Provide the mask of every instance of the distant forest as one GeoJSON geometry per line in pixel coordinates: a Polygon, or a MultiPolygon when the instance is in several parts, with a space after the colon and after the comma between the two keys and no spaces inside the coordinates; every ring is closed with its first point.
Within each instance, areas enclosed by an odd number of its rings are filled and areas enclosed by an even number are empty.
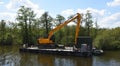
{"type": "MultiPolygon", "coordinates": [[[[12,22],[5,20],[1,20],[0,23],[0,45],[10,45],[23,44],[27,44],[31,45],[32,44],[36,45],[38,44],[37,42],[38,38],[43,37],[47,37],[48,34],[51,29],[56,26],[61,24],[62,23],[66,20],[74,16],[75,15],[71,15],[66,19],[65,18],[65,17],[59,14],[54,18],[51,16],[50,16],[48,12],[46,12],[40,17],[36,18],[36,14],[34,12],[31,8],[26,8],[28,7],[21,6],[19,10],[17,11],[17,15],[16,20],[18,21],[12,22]]],[[[90,11],[86,11],[86,14],[80,14],[85,18],[82,18],[80,26],[80,29],[79,36],[91,36],[93,40],[93,46],[94,46],[101,49],[112,50],[120,49],[120,27],[112,28],[100,28],[98,24],[97,25],[97,21],[95,22],[93,22],[92,17],[92,13],[91,15],[90,11]],[[95,23],[95,27],[93,27],[93,23],[95,23]]],[[[66,25],[61,29],[57,31],[54,33],[55,37],[55,42],[59,44],[74,44],[75,35],[75,31],[76,25],[66,25]]],[[[74,22],[76,22],[75,20],[74,22]]]]}

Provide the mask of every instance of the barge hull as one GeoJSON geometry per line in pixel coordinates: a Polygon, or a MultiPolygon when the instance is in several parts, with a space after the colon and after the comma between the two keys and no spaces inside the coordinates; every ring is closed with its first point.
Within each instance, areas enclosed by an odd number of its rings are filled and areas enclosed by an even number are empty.
{"type": "Polygon", "coordinates": [[[82,52],[70,50],[58,49],[33,49],[23,48],[18,49],[21,51],[19,52],[26,52],[35,53],[48,54],[57,55],[70,56],[92,56],[92,52],[82,52]]]}

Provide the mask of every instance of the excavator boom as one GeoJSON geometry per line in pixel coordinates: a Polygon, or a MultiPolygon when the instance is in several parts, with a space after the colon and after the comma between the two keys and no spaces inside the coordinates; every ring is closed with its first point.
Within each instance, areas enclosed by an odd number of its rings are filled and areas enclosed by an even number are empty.
{"type": "Polygon", "coordinates": [[[42,38],[38,39],[39,44],[51,44],[55,43],[51,40],[50,40],[55,31],[59,30],[60,29],[64,26],[73,21],[76,19],[77,19],[76,33],[75,36],[75,44],[76,44],[79,31],[80,27],[81,16],[78,12],[77,15],[70,19],[59,25],[53,29],[49,32],[48,38],[42,38]]]}

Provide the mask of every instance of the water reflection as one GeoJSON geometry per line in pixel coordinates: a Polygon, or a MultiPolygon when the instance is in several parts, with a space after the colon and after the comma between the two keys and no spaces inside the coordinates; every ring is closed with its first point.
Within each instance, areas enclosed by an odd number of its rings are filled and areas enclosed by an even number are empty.
{"type": "Polygon", "coordinates": [[[38,62],[37,55],[32,54],[28,53],[21,53],[21,55],[20,66],[40,66],[38,62]]]}
{"type": "Polygon", "coordinates": [[[19,66],[19,62],[20,58],[17,50],[11,46],[1,46],[0,49],[0,66],[19,66]],[[14,50],[14,51],[13,52],[13,50],[14,50]]]}
{"type": "Polygon", "coordinates": [[[108,52],[108,51],[102,56],[94,56],[90,58],[91,57],[79,57],[67,56],[51,55],[41,54],[25,53],[20,53],[19,50],[19,46],[0,46],[0,66],[120,66],[120,51],[112,51],[108,52]]]}
{"type": "Polygon", "coordinates": [[[54,55],[49,55],[37,54],[23,53],[21,55],[20,66],[92,66],[92,58],[87,58],[73,57],[69,57],[71,56],[67,57],[54,55]]]}
{"type": "Polygon", "coordinates": [[[41,66],[54,66],[55,57],[54,57],[50,55],[38,55],[38,60],[41,66]]]}
{"type": "Polygon", "coordinates": [[[98,56],[94,57],[93,58],[94,62],[93,60],[93,66],[97,66],[95,65],[100,66],[120,66],[120,51],[106,51],[106,52],[103,56],[97,57],[98,56]]]}
{"type": "Polygon", "coordinates": [[[66,56],[67,57],[63,56],[60,56],[54,55],[55,56],[51,55],[39,55],[38,57],[39,63],[43,66],[92,66],[92,58],[87,58],[89,57],[85,58],[84,56],[84,58],[80,57],[76,57],[66,56]]]}

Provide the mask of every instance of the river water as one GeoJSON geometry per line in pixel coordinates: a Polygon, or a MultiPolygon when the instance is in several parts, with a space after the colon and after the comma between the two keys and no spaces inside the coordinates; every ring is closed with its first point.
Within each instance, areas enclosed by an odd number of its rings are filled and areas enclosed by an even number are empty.
{"type": "Polygon", "coordinates": [[[106,51],[104,55],[100,56],[86,57],[79,57],[67,56],[51,55],[42,54],[28,53],[20,53],[19,50],[20,47],[18,46],[0,46],[0,66],[120,66],[120,51],[106,51]]]}

